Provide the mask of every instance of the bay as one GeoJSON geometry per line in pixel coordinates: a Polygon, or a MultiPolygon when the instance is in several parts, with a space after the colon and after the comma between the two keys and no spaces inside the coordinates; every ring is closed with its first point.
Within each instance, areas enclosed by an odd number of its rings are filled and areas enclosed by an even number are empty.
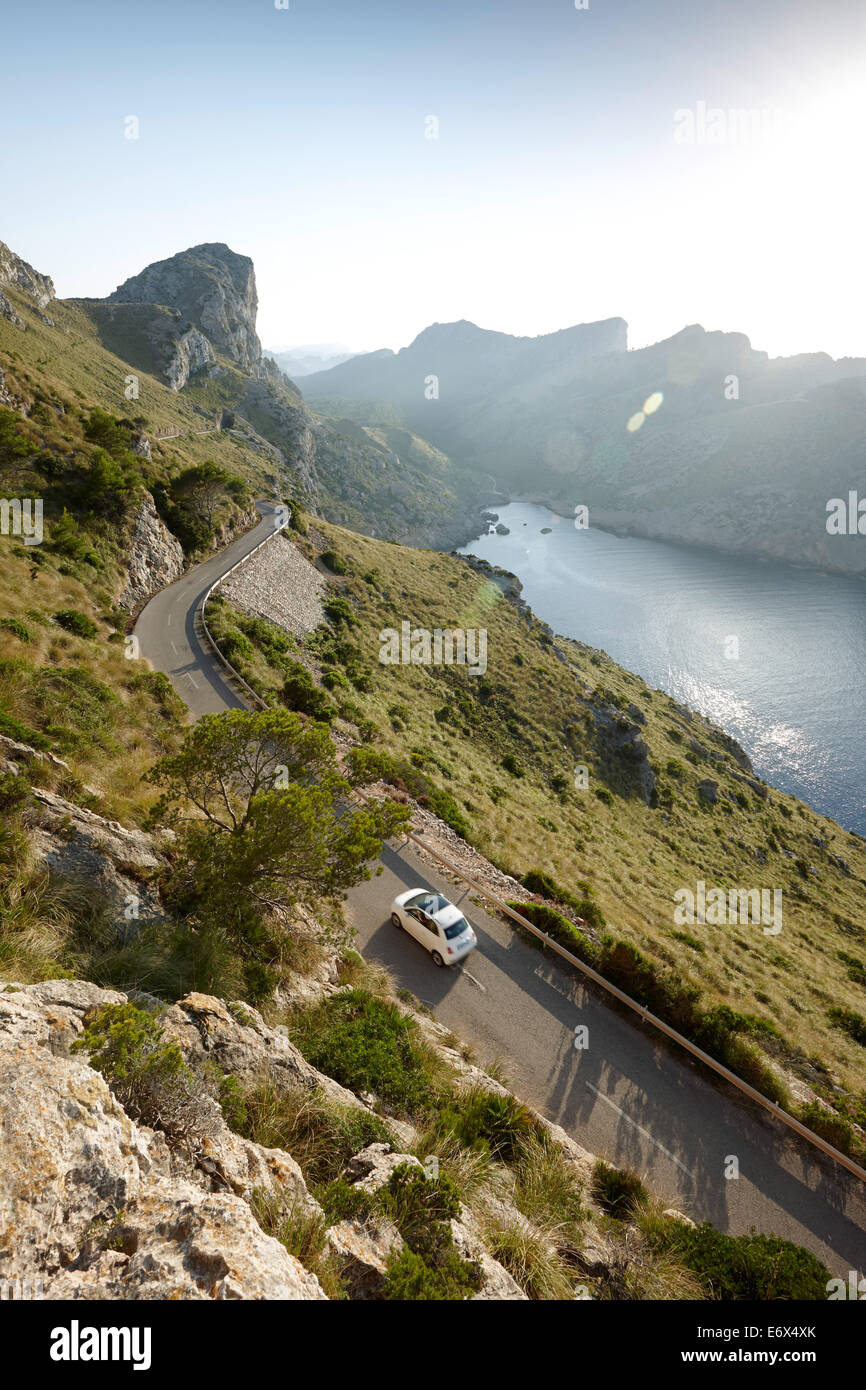
{"type": "Polygon", "coordinates": [[[741,743],[760,776],[863,836],[866,828],[866,581],[691,547],[616,536],[593,527],[577,531],[571,521],[534,504],[513,501],[497,512],[510,535],[485,534],[461,548],[515,573],[523,584],[523,598],[552,630],[606,651],[617,663],[712,719],[741,743]]]}

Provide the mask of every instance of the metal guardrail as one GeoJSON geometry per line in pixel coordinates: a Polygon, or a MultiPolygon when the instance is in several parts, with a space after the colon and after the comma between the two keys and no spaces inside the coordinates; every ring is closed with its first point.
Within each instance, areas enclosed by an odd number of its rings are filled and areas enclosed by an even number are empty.
{"type": "MultiPolygon", "coordinates": [[[[473,889],[602,989],[669,1039],[680,1046],[793,1131],[862,1181],[866,1182],[866,1171],[852,1159],[827,1142],[775,1102],[771,1101],[759,1091],[636,1001],[590,966],[543,932],[485,886],[473,878],[412,831],[406,831],[406,842],[413,842],[444,866],[462,882],[473,889]]],[[[199,610],[205,634],[219,661],[226,667],[256,705],[265,710],[270,708],[244,680],[222,653],[207,627],[204,613],[207,602],[216,587],[285,527],[281,527],[269,535],[214,583],[204,596],[199,610]]],[[[366,803],[376,800],[354,787],[354,794],[366,803]]]]}

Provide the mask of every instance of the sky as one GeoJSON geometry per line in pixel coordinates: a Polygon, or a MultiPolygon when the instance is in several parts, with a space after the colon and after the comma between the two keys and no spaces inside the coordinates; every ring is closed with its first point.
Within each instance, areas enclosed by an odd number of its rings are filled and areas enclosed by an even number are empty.
{"type": "Polygon", "coordinates": [[[573,0],[287,0],[150,0],[139,6],[99,0],[8,0],[4,8],[4,70],[0,104],[0,239],[53,280],[60,296],[103,296],[144,265],[201,242],[224,241],[256,263],[260,334],[265,347],[339,341],[356,350],[405,346],[428,324],[467,318],[489,329],[530,336],[612,316],[626,318],[632,348],[662,339],[690,323],[745,333],[771,356],[806,351],[866,356],[866,280],[863,269],[866,150],[866,4],[861,0],[591,0],[579,10],[573,0]]]}

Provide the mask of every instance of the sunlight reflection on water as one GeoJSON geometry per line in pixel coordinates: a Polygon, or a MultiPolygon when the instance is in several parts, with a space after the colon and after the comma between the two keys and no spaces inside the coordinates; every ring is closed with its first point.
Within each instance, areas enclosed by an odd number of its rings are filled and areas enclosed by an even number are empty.
{"type": "Polygon", "coordinates": [[[510,535],[484,535],[463,548],[516,573],[523,583],[523,597],[554,630],[606,651],[614,660],[713,720],[741,742],[760,776],[860,832],[866,834],[866,762],[860,736],[866,725],[866,585],[860,580],[691,548],[613,536],[593,528],[578,532],[563,518],[554,525],[548,509],[515,502],[498,510],[510,535]],[[726,644],[731,634],[737,637],[739,660],[725,659],[726,644]]]}

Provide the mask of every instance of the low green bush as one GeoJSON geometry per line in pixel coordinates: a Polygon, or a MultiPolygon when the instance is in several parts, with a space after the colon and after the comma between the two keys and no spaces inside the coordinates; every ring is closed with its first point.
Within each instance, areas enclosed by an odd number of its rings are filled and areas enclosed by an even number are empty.
{"type": "Polygon", "coordinates": [[[728,1301],[747,1300],[826,1300],[830,1272],[810,1251],[780,1237],[752,1234],[733,1237],[705,1222],[693,1228],[680,1221],[672,1220],[669,1225],[651,1236],[651,1243],[675,1255],[700,1277],[712,1298],[728,1301]]]}
{"type": "Polygon", "coordinates": [[[409,1113],[422,1111],[430,1107],[435,1099],[437,1082],[432,1055],[417,1037],[417,1025],[394,1005],[359,989],[353,989],[335,996],[301,1016],[294,1030],[294,1041],[311,1064],[353,1091],[372,1091],[383,1100],[409,1113]]]}
{"type": "Polygon", "coordinates": [[[324,691],[318,687],[309,671],[299,662],[286,658],[282,664],[285,675],[282,692],[284,699],[290,708],[300,711],[321,722],[330,723],[336,713],[335,707],[324,691]]]}
{"type": "Polygon", "coordinates": [[[22,642],[27,643],[31,640],[31,635],[29,630],[24,623],[17,619],[10,617],[5,617],[0,620],[0,628],[11,633],[22,642]]]}
{"type": "Polygon", "coordinates": [[[857,1151],[858,1143],[852,1125],[844,1116],[828,1110],[815,1100],[800,1109],[798,1118],[815,1133],[842,1152],[850,1154],[857,1151]]]}
{"type": "Polygon", "coordinates": [[[834,1007],[827,1011],[827,1018],[833,1026],[843,1031],[854,1041],[860,1045],[866,1047],[866,1018],[855,1011],[846,1008],[834,1007]]]}
{"type": "Polygon", "coordinates": [[[633,1214],[636,1208],[645,1204],[649,1195],[640,1177],[633,1171],[614,1167],[603,1160],[598,1160],[593,1169],[591,1187],[592,1195],[606,1213],[618,1219],[627,1219],[633,1214]]]}
{"type": "Polygon", "coordinates": [[[324,613],[333,625],[339,626],[344,624],[348,627],[357,626],[358,620],[351,605],[346,598],[341,595],[334,595],[327,598],[323,604],[324,613]]]}
{"type": "Polygon", "coordinates": [[[392,1301],[459,1301],[471,1298],[481,1286],[481,1278],[474,1267],[463,1261],[455,1249],[445,1250],[436,1265],[430,1264],[408,1247],[389,1259],[383,1289],[383,1298],[392,1301]]]}
{"type": "Polygon", "coordinates": [[[529,870],[520,880],[527,889],[550,901],[561,903],[572,908],[576,914],[593,927],[600,929],[605,925],[605,919],[598,905],[593,898],[590,886],[585,883],[578,884],[584,891],[579,895],[557,884],[544,870],[529,870]]]}
{"type": "Polygon", "coordinates": [[[436,1118],[436,1127],[443,1134],[452,1133],[463,1147],[480,1151],[492,1158],[510,1162],[520,1141],[540,1133],[538,1123],[527,1108],[509,1094],[504,1095],[479,1087],[460,1095],[440,1111],[436,1118]]]}
{"type": "Polygon", "coordinates": [[[96,624],[84,614],[75,609],[65,609],[54,613],[54,619],[61,627],[77,636],[84,638],[91,638],[96,635],[98,628],[96,624]]]}
{"type": "Polygon", "coordinates": [[[570,951],[580,959],[593,966],[597,965],[600,955],[599,948],[561,913],[546,904],[528,903],[512,899],[508,904],[511,908],[520,913],[546,934],[570,951]]]}
{"type": "Polygon", "coordinates": [[[319,558],[324,565],[332,572],[339,575],[347,575],[349,567],[347,563],[334,549],[329,549],[322,552],[319,558]]]}

